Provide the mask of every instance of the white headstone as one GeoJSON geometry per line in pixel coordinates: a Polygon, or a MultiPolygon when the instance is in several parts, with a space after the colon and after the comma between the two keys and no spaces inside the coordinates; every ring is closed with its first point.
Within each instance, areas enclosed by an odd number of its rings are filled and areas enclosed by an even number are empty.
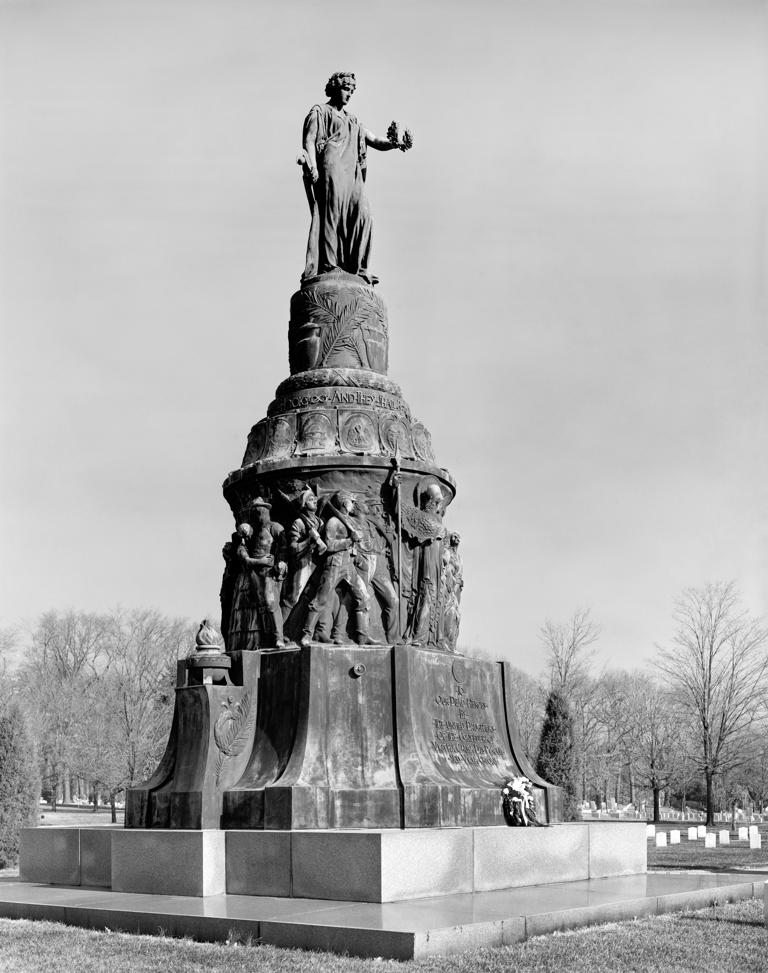
{"type": "Polygon", "coordinates": [[[714,832],[705,834],[705,848],[716,848],[716,836],[714,832]]]}
{"type": "Polygon", "coordinates": [[[738,828],[738,840],[743,841],[748,840],[749,832],[747,827],[742,826],[738,828]]]}
{"type": "Polygon", "coordinates": [[[749,833],[750,835],[754,835],[759,833],[759,830],[757,825],[751,824],[753,825],[749,825],[749,833]]]}
{"type": "Polygon", "coordinates": [[[648,824],[647,827],[647,838],[653,838],[656,834],[656,829],[654,824],[648,824]]]}
{"type": "Polygon", "coordinates": [[[699,838],[706,837],[707,831],[705,825],[699,825],[697,829],[697,833],[699,838]]]}
{"type": "Polygon", "coordinates": [[[698,831],[697,827],[693,826],[688,828],[688,841],[695,841],[698,836],[698,831]]]}
{"type": "Polygon", "coordinates": [[[667,836],[666,832],[660,832],[655,835],[656,847],[667,847],[667,836]]]}
{"type": "Polygon", "coordinates": [[[730,832],[727,830],[719,830],[719,845],[730,845],[730,832]]]}
{"type": "Polygon", "coordinates": [[[759,833],[751,833],[749,839],[749,846],[751,850],[757,850],[761,849],[761,837],[759,833]]]}
{"type": "Polygon", "coordinates": [[[675,844],[680,844],[681,832],[676,829],[672,829],[669,834],[669,841],[670,845],[675,844]]]}

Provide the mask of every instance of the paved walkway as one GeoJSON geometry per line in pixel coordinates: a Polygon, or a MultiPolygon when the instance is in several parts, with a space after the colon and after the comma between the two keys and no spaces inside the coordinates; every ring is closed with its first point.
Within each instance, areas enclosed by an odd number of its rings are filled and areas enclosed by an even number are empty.
{"type": "Polygon", "coordinates": [[[478,946],[496,946],[518,942],[531,936],[579,926],[688,909],[762,895],[767,874],[757,881],[754,873],[712,873],[675,871],[644,874],[480,893],[469,893],[380,904],[301,899],[221,895],[203,898],[112,892],[104,889],[40,885],[9,879],[0,882],[0,915],[13,918],[45,919],[86,927],[217,940],[246,936],[273,945],[403,959],[457,952],[478,946]]]}

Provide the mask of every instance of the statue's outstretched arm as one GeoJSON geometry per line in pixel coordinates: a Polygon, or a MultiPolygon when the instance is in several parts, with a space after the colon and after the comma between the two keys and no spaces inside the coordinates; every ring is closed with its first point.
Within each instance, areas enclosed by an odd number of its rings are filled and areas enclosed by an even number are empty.
{"type": "Polygon", "coordinates": [[[400,148],[401,146],[385,138],[383,139],[378,137],[367,129],[365,132],[365,138],[367,146],[382,151],[389,151],[393,149],[400,148]]]}
{"type": "Polygon", "coordinates": [[[409,150],[413,144],[413,135],[407,127],[401,135],[398,123],[393,120],[388,129],[386,139],[380,138],[368,130],[365,130],[365,136],[366,144],[371,147],[381,151],[388,151],[392,149],[399,149],[404,152],[409,150]]]}

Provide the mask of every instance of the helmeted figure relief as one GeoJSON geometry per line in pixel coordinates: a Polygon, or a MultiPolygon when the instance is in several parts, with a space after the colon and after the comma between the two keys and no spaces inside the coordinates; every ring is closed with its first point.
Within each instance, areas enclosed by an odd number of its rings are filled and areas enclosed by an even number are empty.
{"type": "Polygon", "coordinates": [[[316,512],[318,504],[317,497],[311,489],[305,489],[298,498],[298,515],[293,521],[287,531],[287,545],[288,575],[283,589],[282,604],[283,619],[287,617],[300,598],[301,594],[317,567],[320,559],[327,549],[326,545],[321,536],[322,523],[316,512]]]}
{"type": "Polygon", "coordinates": [[[360,533],[360,539],[355,546],[356,553],[353,560],[358,573],[367,589],[370,603],[371,593],[375,596],[381,607],[382,621],[387,641],[393,644],[399,640],[398,620],[399,606],[397,593],[392,580],[389,557],[391,540],[384,522],[374,516],[365,500],[356,499],[353,515],[354,521],[360,533]]]}
{"type": "Polygon", "coordinates": [[[459,551],[460,535],[453,531],[448,538],[448,545],[444,547],[442,555],[442,568],[440,601],[439,642],[440,647],[450,652],[456,651],[461,613],[460,608],[461,593],[463,588],[463,561],[459,551]]]}
{"type": "Polygon", "coordinates": [[[434,481],[417,488],[418,506],[403,500],[399,496],[400,473],[396,470],[391,473],[396,517],[400,520],[404,544],[401,550],[400,584],[402,597],[406,606],[406,623],[403,639],[415,645],[437,644],[440,624],[440,598],[442,567],[442,542],[446,532],[443,523],[443,494],[438,484],[434,481]]]}
{"type": "Polygon", "coordinates": [[[338,269],[360,277],[372,284],[376,279],[369,274],[368,264],[371,246],[371,216],[364,189],[368,148],[386,151],[398,148],[404,151],[412,145],[409,132],[401,140],[394,125],[390,127],[391,137],[382,140],[367,130],[346,107],[356,87],[355,75],[350,72],[337,72],[327,81],[325,93],[329,100],[325,105],[313,105],[305,119],[303,129],[303,148],[297,160],[302,165],[304,182],[311,213],[311,222],[303,280],[338,269]]]}
{"type": "Polygon", "coordinates": [[[284,547],[284,531],[281,525],[270,520],[271,504],[259,497],[253,504],[255,527],[243,523],[237,528],[241,539],[236,554],[239,570],[233,602],[229,649],[282,648],[284,643],[280,603],[280,589],[287,570],[284,547]]]}
{"type": "MultiPolygon", "coordinates": [[[[300,644],[307,647],[317,634],[317,641],[330,641],[329,630],[333,615],[338,609],[337,588],[349,594],[355,614],[356,641],[360,644],[374,644],[369,635],[368,595],[364,584],[352,560],[360,535],[350,519],[356,502],[351,495],[339,490],[328,503],[330,515],[326,523],[323,538],[327,549],[321,560],[320,576],[318,585],[309,604],[303,626],[300,644]]],[[[334,633],[339,641],[346,641],[338,630],[334,633]]]]}

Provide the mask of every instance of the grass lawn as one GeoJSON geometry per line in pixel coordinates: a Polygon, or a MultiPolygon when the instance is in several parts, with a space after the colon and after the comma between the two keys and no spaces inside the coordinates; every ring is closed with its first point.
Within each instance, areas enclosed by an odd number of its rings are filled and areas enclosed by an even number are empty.
{"type": "Polygon", "coordinates": [[[365,960],[256,945],[196,943],[192,941],[84,930],[47,922],[0,919],[0,969],[20,973],[59,973],[63,969],[87,973],[109,973],[120,970],[165,973],[235,973],[256,970],[260,973],[309,973],[316,970],[332,973],[433,973],[504,973],[524,971],[571,971],[589,973],[625,971],[720,973],[768,970],[768,938],[761,901],[751,900],[697,911],[610,924],[534,938],[517,946],[479,949],[454,956],[405,963],[381,960],[365,960]]]}
{"type": "MultiPolygon", "coordinates": [[[[100,809],[95,812],[89,808],[76,809],[69,807],[65,809],[59,809],[54,812],[50,807],[40,806],[40,811],[38,819],[38,827],[76,827],[83,828],[107,826],[112,825],[110,808],[100,809]]],[[[123,826],[124,814],[123,810],[118,810],[116,826],[123,826]]]]}

